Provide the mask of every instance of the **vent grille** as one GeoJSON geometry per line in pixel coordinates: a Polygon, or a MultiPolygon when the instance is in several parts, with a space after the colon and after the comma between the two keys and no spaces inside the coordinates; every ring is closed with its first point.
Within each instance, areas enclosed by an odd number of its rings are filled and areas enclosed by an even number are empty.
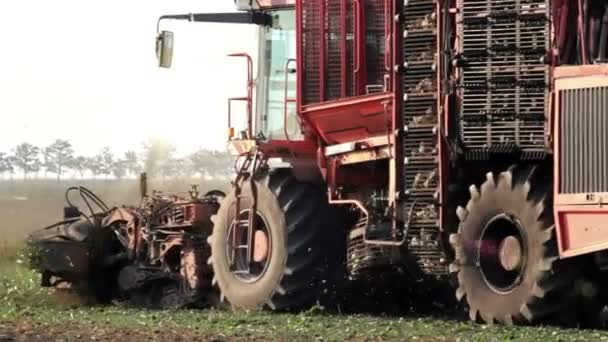
{"type": "Polygon", "coordinates": [[[581,193],[608,192],[608,154],[606,150],[608,144],[608,87],[596,87],[594,88],[560,90],[560,176],[560,193],[567,194],[581,193]]]}
{"type": "Polygon", "coordinates": [[[367,86],[375,86],[380,87],[384,85],[384,78],[387,73],[385,57],[386,59],[386,24],[385,20],[387,8],[385,6],[386,2],[383,0],[369,0],[364,2],[365,24],[365,47],[367,76],[367,86]]]}
{"type": "Polygon", "coordinates": [[[354,67],[354,46],[353,42],[354,36],[354,4],[352,0],[342,2],[334,1],[328,1],[326,7],[326,21],[327,29],[325,34],[325,38],[327,42],[327,79],[326,100],[333,100],[348,96],[352,96],[354,88],[352,75],[354,67]],[[345,58],[345,74],[343,79],[342,71],[343,57],[345,58]]]}
{"type": "Polygon", "coordinates": [[[320,60],[319,56],[321,51],[321,44],[323,43],[322,34],[321,18],[323,1],[319,0],[302,1],[302,18],[301,31],[303,43],[303,64],[304,72],[300,74],[303,78],[303,90],[302,99],[303,103],[316,103],[321,101],[320,86],[321,79],[320,60]]]}
{"type": "Polygon", "coordinates": [[[306,105],[355,96],[364,95],[364,91],[384,90],[384,79],[388,72],[386,64],[386,4],[386,0],[369,0],[365,1],[347,0],[340,1],[330,0],[310,0],[302,2],[301,25],[300,29],[302,42],[302,63],[303,67],[302,78],[302,103],[306,105]],[[363,27],[362,36],[358,38],[355,32],[357,13],[363,27]],[[361,61],[356,61],[357,45],[361,50],[361,61]],[[355,70],[355,63],[360,63],[361,72],[355,70]]]}

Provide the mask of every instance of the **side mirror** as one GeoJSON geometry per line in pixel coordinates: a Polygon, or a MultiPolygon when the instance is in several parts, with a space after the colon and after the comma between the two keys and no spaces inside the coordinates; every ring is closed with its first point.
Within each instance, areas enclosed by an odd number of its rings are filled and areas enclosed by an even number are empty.
{"type": "Polygon", "coordinates": [[[171,67],[173,51],[173,32],[167,31],[163,31],[158,34],[156,41],[156,50],[157,58],[159,62],[159,67],[167,68],[171,67]]]}

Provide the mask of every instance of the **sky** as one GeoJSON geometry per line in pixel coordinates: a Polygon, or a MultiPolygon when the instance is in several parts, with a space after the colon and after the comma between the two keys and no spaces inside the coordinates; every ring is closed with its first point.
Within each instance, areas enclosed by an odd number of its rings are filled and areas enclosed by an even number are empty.
{"type": "MultiPolygon", "coordinates": [[[[244,25],[198,23],[164,21],[160,29],[172,30],[175,36],[173,67],[169,69],[158,69],[154,48],[157,18],[162,14],[200,12],[221,12],[234,10],[233,0],[103,0],[21,0],[0,2],[0,117],[0,151],[10,151],[16,144],[26,141],[42,147],[59,138],[70,140],[78,154],[94,154],[107,145],[117,154],[132,149],[139,150],[146,139],[158,137],[175,145],[179,154],[187,154],[199,148],[225,150],[227,126],[227,97],[245,95],[245,63],[239,59],[225,57],[228,53],[245,51],[255,54],[257,47],[255,27],[244,25]]],[[[236,114],[244,115],[242,110],[236,114]]]]}

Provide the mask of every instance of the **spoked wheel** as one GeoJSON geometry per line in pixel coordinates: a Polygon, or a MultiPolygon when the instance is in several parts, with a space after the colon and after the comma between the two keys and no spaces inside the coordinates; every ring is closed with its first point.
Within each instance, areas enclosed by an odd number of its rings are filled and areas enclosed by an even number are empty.
{"type": "Polygon", "coordinates": [[[326,257],[327,238],[336,227],[323,227],[329,211],[325,194],[321,189],[313,185],[297,181],[288,169],[273,170],[263,178],[255,181],[253,190],[250,181],[245,181],[242,187],[238,215],[236,208],[237,199],[234,190],[227,195],[214,218],[213,234],[209,239],[212,248],[210,261],[214,272],[213,282],[219,287],[222,301],[227,301],[232,307],[248,309],[267,307],[277,310],[287,310],[302,309],[315,303],[321,295],[323,280],[328,278],[329,268],[325,266],[326,257]],[[257,194],[256,214],[251,217],[255,223],[252,227],[248,226],[253,193],[257,194]]]}
{"type": "Polygon", "coordinates": [[[461,222],[458,233],[451,236],[450,240],[455,251],[455,260],[450,269],[457,274],[458,286],[456,296],[458,300],[466,299],[471,320],[481,319],[487,323],[500,322],[504,324],[523,323],[552,318],[572,317],[574,273],[571,265],[558,259],[552,214],[546,202],[550,189],[546,184],[546,180],[535,179],[533,168],[511,168],[497,176],[489,172],[479,191],[474,185],[470,189],[471,198],[465,209],[460,207],[457,212],[461,222]]]}

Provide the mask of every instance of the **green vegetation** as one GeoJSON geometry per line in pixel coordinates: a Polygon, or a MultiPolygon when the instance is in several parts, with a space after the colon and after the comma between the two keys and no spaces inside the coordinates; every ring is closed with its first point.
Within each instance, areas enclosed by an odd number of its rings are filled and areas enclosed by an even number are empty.
{"type": "Polygon", "coordinates": [[[486,326],[440,319],[407,317],[395,318],[360,315],[343,315],[326,313],[318,308],[301,314],[271,314],[264,312],[234,312],[215,310],[153,311],[129,308],[119,304],[112,306],[89,306],[81,304],[66,295],[61,296],[50,290],[39,288],[39,277],[25,268],[14,248],[5,247],[0,252],[1,259],[0,266],[0,336],[26,336],[70,340],[88,339],[93,340],[178,340],[182,339],[195,340],[291,340],[295,341],[306,340],[358,341],[375,340],[448,341],[561,341],[608,340],[608,332],[589,330],[567,330],[551,327],[524,327],[510,328],[499,326],[486,326]]]}
{"type": "MultiPolygon", "coordinates": [[[[232,312],[215,310],[152,311],[130,308],[120,304],[109,306],[87,306],[73,297],[39,287],[39,275],[27,269],[18,244],[28,233],[60,219],[64,203],[63,192],[69,185],[84,185],[91,188],[111,205],[122,203],[136,203],[138,182],[134,180],[95,180],[60,182],[52,180],[31,180],[27,182],[0,182],[0,255],[0,341],[12,341],[4,337],[25,337],[24,340],[62,340],[66,341],[105,340],[109,341],[252,340],[307,341],[317,339],[336,341],[348,340],[353,341],[403,340],[420,341],[608,341],[608,331],[561,329],[553,327],[526,327],[510,328],[499,326],[485,326],[445,319],[435,319],[428,317],[389,317],[331,314],[317,309],[298,314],[271,314],[264,312],[232,312]],[[13,199],[11,194],[20,196],[25,200],[13,199]]],[[[149,187],[171,191],[188,189],[190,180],[157,181],[149,187]]],[[[227,182],[202,182],[201,191],[225,187],[227,182]]]]}

